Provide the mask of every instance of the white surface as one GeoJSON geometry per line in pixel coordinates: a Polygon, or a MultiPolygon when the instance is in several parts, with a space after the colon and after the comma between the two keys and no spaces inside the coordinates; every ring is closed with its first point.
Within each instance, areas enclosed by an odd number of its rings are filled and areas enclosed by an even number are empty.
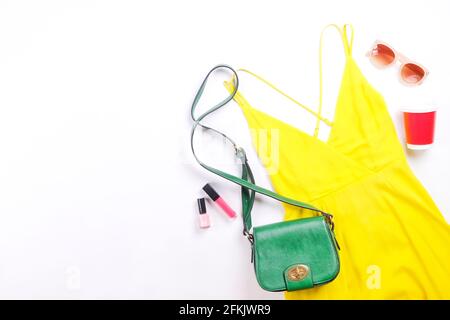
{"type": "Polygon", "coordinates": [[[419,145],[411,144],[407,144],[407,147],[412,150],[426,150],[432,147],[433,145],[434,144],[419,145]]]}
{"type": "MultiPolygon", "coordinates": [[[[209,68],[219,63],[248,68],[263,75],[309,105],[316,106],[318,93],[317,53],[320,30],[325,24],[352,22],[355,27],[354,56],[367,77],[385,96],[402,138],[399,106],[426,97],[439,106],[436,143],[430,150],[419,152],[407,151],[411,166],[449,220],[450,142],[449,38],[450,34],[449,1],[276,1],[54,1],[0,1],[0,298],[282,298],[281,294],[267,293],[258,288],[253,275],[248,244],[241,236],[241,222],[230,220],[209,205],[213,227],[206,231],[198,229],[195,202],[204,183],[210,181],[234,208],[239,208],[238,188],[208,174],[192,161],[188,147],[188,136],[191,124],[188,112],[195,91],[209,68]],[[363,55],[375,39],[382,39],[432,71],[422,88],[403,87],[397,80],[398,69],[376,70],[363,55]]],[[[243,75],[243,87],[257,106],[312,133],[313,119],[305,113],[243,75]]],[[[334,31],[328,31],[325,49],[325,115],[332,116],[343,63],[341,44],[334,31]]],[[[264,170],[257,164],[243,116],[235,105],[231,105],[212,121],[249,151],[258,183],[269,186],[264,170]]],[[[260,198],[256,204],[255,224],[281,220],[280,204],[260,198]]],[[[226,94],[218,83],[216,92],[226,94]]]]}
{"type": "Polygon", "coordinates": [[[408,113],[428,113],[432,112],[437,111],[438,107],[437,106],[433,106],[427,105],[429,106],[424,105],[424,106],[405,107],[401,107],[400,110],[401,112],[408,113]]]}

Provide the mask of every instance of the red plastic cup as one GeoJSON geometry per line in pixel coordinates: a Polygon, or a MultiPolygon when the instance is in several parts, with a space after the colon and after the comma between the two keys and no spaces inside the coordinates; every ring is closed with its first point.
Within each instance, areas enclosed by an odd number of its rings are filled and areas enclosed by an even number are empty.
{"type": "Polygon", "coordinates": [[[401,111],[403,112],[404,126],[405,130],[407,147],[412,150],[422,150],[429,149],[433,145],[434,139],[435,126],[436,112],[436,108],[425,108],[417,109],[409,108],[405,108],[401,111]]]}

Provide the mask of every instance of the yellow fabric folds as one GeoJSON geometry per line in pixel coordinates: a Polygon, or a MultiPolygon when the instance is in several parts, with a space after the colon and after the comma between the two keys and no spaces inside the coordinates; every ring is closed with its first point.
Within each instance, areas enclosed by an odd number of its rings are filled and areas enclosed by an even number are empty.
{"type": "MultiPolygon", "coordinates": [[[[343,39],[346,56],[346,62],[333,123],[328,141],[324,142],[316,138],[319,121],[332,124],[320,116],[320,107],[317,116],[319,120],[314,136],[310,135],[252,107],[240,92],[236,95],[235,100],[241,108],[253,132],[263,131],[266,138],[260,144],[257,133],[253,135],[255,147],[268,172],[275,191],[286,196],[308,202],[335,216],[336,236],[340,245],[341,270],[339,276],[331,283],[311,289],[286,293],[287,299],[450,299],[450,228],[427,192],[411,171],[382,96],[368,83],[351,56],[352,40],[347,39],[347,30],[338,28],[343,39]],[[277,171],[272,168],[273,161],[277,161],[277,171]],[[270,142],[276,138],[276,144],[270,142]]],[[[310,214],[285,204],[285,220],[303,217],[310,214]]],[[[227,82],[226,87],[231,91],[233,83],[227,82]]],[[[274,87],[278,91],[292,99],[274,87]]]]}

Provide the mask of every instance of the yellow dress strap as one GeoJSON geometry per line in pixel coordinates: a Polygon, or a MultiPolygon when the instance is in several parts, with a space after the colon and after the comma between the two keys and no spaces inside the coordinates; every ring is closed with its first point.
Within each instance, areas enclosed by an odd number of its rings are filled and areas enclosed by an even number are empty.
{"type": "Polygon", "coordinates": [[[283,91],[267,80],[251,71],[250,71],[246,69],[238,69],[239,72],[244,72],[254,77],[285,97],[291,101],[304,109],[316,117],[317,117],[318,121],[322,121],[331,127],[332,123],[332,122],[325,118],[321,116],[321,115],[305,105],[301,103],[283,91]]]}
{"type": "MultiPolygon", "coordinates": [[[[320,123],[321,121],[329,126],[333,126],[333,122],[322,116],[323,96],[323,71],[322,62],[323,40],[324,34],[327,29],[331,27],[335,28],[341,36],[344,45],[344,49],[346,57],[351,56],[353,41],[353,28],[351,25],[347,24],[341,29],[337,24],[331,24],[324,27],[320,36],[319,57],[319,102],[318,111],[316,112],[298,101],[280,89],[270,82],[259,75],[246,69],[238,69],[239,72],[244,72],[254,77],[294,103],[301,107],[308,112],[317,118],[316,124],[314,132],[314,136],[317,137],[318,135],[320,123]],[[348,26],[351,31],[351,37],[349,42],[347,32],[348,34],[348,26]]],[[[225,83],[225,86],[231,91],[233,87],[233,80],[225,83]]],[[[238,93],[235,100],[243,99],[243,97],[238,93]]]]}
{"type": "MultiPolygon", "coordinates": [[[[323,58],[323,40],[325,32],[330,28],[334,28],[338,31],[341,36],[343,42],[346,58],[351,56],[353,43],[353,37],[354,33],[353,26],[349,24],[344,25],[342,29],[336,24],[329,24],[323,28],[320,36],[319,55],[319,99],[318,114],[321,118],[323,104],[323,62],[322,64],[323,58]],[[351,38],[349,42],[347,34],[348,32],[347,27],[349,27],[351,31],[351,38]]],[[[316,127],[315,125],[314,136],[316,137],[318,136],[320,123],[320,118],[317,116],[316,127]]]]}

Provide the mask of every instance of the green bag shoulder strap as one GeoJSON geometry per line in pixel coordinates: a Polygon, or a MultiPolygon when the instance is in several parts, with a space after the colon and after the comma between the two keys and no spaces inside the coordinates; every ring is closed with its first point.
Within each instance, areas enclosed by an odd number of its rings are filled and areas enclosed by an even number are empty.
{"type": "Polygon", "coordinates": [[[190,142],[193,155],[197,162],[205,169],[221,177],[241,186],[242,208],[244,227],[244,233],[251,241],[251,236],[250,231],[252,227],[251,212],[255,198],[255,192],[259,193],[290,205],[314,211],[323,215],[332,226],[332,215],[306,203],[283,196],[272,191],[259,186],[255,184],[254,176],[248,163],[247,157],[244,150],[235,143],[230,137],[219,131],[201,124],[202,120],[209,115],[228,104],[234,97],[238,90],[239,84],[239,79],[236,71],[228,65],[217,65],[208,72],[196,94],[191,107],[191,117],[194,122],[191,132],[190,142]],[[208,165],[199,159],[195,151],[194,144],[194,138],[196,130],[199,127],[211,131],[221,136],[233,146],[237,157],[241,162],[241,168],[242,174],[241,178],[208,165]],[[200,115],[195,117],[195,110],[202,96],[207,83],[211,75],[219,69],[226,69],[233,73],[234,88],[232,92],[223,100],[200,115]]]}

